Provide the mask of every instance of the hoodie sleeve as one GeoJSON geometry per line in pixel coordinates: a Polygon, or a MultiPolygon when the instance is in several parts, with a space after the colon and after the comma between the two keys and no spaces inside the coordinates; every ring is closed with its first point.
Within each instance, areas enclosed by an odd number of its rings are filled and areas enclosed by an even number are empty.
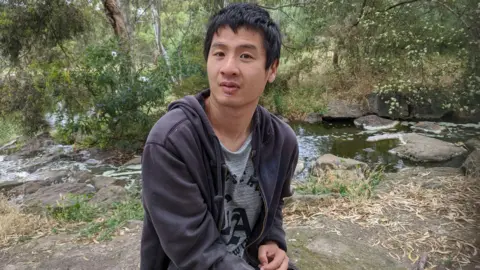
{"type": "Polygon", "coordinates": [[[276,210],[275,215],[274,222],[269,232],[265,238],[263,242],[272,241],[276,242],[279,247],[286,252],[287,248],[285,236],[285,232],[283,228],[283,214],[284,198],[292,196],[291,185],[291,181],[293,177],[298,160],[299,151],[298,144],[295,139],[295,146],[289,164],[289,168],[285,177],[286,177],[283,185],[282,192],[278,206],[276,210]]]}
{"type": "MultiPolygon", "coordinates": [[[[226,246],[220,235],[213,218],[207,208],[198,186],[188,171],[186,164],[164,146],[149,142],[145,147],[142,162],[143,188],[142,192],[144,207],[150,222],[154,228],[152,235],[144,235],[143,238],[156,238],[171,262],[169,270],[173,263],[175,269],[232,269],[239,270],[254,269],[242,259],[227,252],[226,246]]],[[[154,256],[146,259],[153,261],[157,259],[154,256]]],[[[145,263],[145,265],[155,265],[155,263],[145,263]]]]}

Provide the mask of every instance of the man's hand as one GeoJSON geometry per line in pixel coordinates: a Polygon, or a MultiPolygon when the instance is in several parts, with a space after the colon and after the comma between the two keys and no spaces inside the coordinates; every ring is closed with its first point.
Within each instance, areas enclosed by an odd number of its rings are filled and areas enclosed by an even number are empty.
{"type": "Polygon", "coordinates": [[[269,241],[259,247],[258,258],[260,262],[259,266],[260,270],[288,270],[288,262],[289,260],[284,250],[280,249],[276,243],[272,241],[269,241]]]}

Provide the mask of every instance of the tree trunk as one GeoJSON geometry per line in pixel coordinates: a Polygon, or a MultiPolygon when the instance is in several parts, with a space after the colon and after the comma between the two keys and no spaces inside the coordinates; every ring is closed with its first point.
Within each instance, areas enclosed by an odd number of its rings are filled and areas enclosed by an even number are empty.
{"type": "Polygon", "coordinates": [[[154,30],[155,35],[156,51],[155,55],[162,55],[162,57],[164,57],[167,67],[169,73],[171,78],[172,82],[176,83],[176,80],[173,75],[171,69],[171,65],[168,53],[163,45],[161,40],[162,36],[161,27],[161,22],[159,14],[161,10],[161,0],[150,0],[154,30]]]}
{"type": "Polygon", "coordinates": [[[103,0],[106,15],[114,31],[115,35],[119,38],[123,48],[127,49],[129,46],[129,37],[127,27],[124,16],[117,1],[118,0],[103,0]]]}

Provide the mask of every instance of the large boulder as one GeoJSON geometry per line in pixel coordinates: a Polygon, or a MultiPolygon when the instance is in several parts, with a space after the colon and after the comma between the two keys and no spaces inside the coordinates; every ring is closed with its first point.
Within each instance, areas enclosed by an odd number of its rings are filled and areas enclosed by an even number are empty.
{"type": "Polygon", "coordinates": [[[322,115],[318,113],[310,113],[305,117],[304,121],[310,123],[310,124],[321,123],[322,121],[322,115]]]}
{"type": "Polygon", "coordinates": [[[454,157],[465,154],[467,150],[454,144],[437,139],[413,133],[403,134],[399,138],[402,144],[390,151],[388,151],[402,158],[406,158],[418,162],[436,162],[447,161],[454,157]]]}
{"type": "Polygon", "coordinates": [[[114,178],[105,176],[96,176],[86,182],[91,184],[98,190],[99,190],[106,187],[114,185],[114,186],[118,186],[122,187],[126,186],[127,182],[125,180],[119,179],[114,178]]]}
{"type": "Polygon", "coordinates": [[[294,172],[294,176],[295,176],[301,173],[305,168],[305,162],[302,160],[298,160],[298,163],[297,164],[294,172]]]}
{"type": "Polygon", "coordinates": [[[57,153],[49,155],[41,156],[38,158],[32,159],[21,169],[23,170],[32,173],[45,166],[53,162],[63,159],[70,159],[70,156],[66,155],[62,153],[57,153]]]}
{"type": "Polygon", "coordinates": [[[480,177],[480,149],[476,149],[471,153],[470,154],[462,165],[462,168],[465,174],[465,175],[473,177],[480,177]]]}
{"type": "Polygon", "coordinates": [[[395,119],[403,119],[408,118],[410,114],[408,105],[407,98],[398,93],[384,94],[373,93],[367,96],[368,104],[368,111],[381,117],[387,117],[395,119]],[[389,104],[393,102],[398,103],[398,106],[392,106],[389,104]]]}
{"type": "Polygon", "coordinates": [[[411,127],[414,130],[416,130],[429,133],[439,134],[443,132],[446,128],[434,122],[424,121],[423,122],[419,122],[411,127]]]}
{"type": "Polygon", "coordinates": [[[426,120],[437,120],[442,118],[447,115],[452,113],[451,111],[442,107],[442,98],[437,92],[429,94],[429,96],[421,100],[415,98],[401,93],[373,93],[367,96],[369,111],[382,117],[387,117],[395,119],[403,119],[412,118],[426,120]]]}
{"type": "Polygon", "coordinates": [[[469,139],[465,144],[470,150],[480,149],[480,138],[471,138],[473,139],[469,139]]]}
{"type": "Polygon", "coordinates": [[[0,155],[7,155],[12,153],[16,151],[17,147],[17,145],[16,144],[18,139],[15,139],[7,143],[0,147],[0,155]]]}
{"type": "Polygon", "coordinates": [[[361,172],[365,171],[368,167],[367,163],[362,162],[352,159],[338,157],[334,155],[330,154],[325,154],[317,159],[313,165],[311,169],[311,174],[315,176],[320,176],[318,177],[324,176],[330,171],[335,171],[334,175],[335,174],[343,174],[338,171],[344,170],[352,170],[356,171],[361,172]]]}
{"type": "Polygon", "coordinates": [[[20,195],[24,195],[31,194],[36,192],[41,188],[47,186],[46,182],[42,181],[29,181],[31,182],[27,182],[8,191],[8,197],[16,197],[20,195]]]}
{"type": "Polygon", "coordinates": [[[118,186],[111,185],[113,186],[108,186],[101,189],[93,196],[89,202],[89,204],[100,205],[111,205],[112,203],[124,201],[127,197],[128,196],[125,188],[118,186]]]}
{"type": "Polygon", "coordinates": [[[36,207],[34,206],[45,207],[69,206],[75,203],[66,195],[86,195],[95,193],[95,189],[93,186],[83,183],[63,183],[50,186],[39,188],[35,193],[24,195],[23,202],[24,206],[29,207],[36,207]]]}
{"type": "Polygon", "coordinates": [[[347,102],[342,100],[331,100],[327,106],[327,112],[323,116],[323,118],[335,119],[354,118],[358,118],[362,116],[367,114],[368,110],[363,104],[347,102]]]}
{"type": "Polygon", "coordinates": [[[393,128],[399,124],[399,122],[398,121],[394,121],[387,119],[374,115],[367,115],[369,116],[365,116],[355,119],[354,122],[355,126],[359,128],[362,128],[366,130],[378,130],[389,129],[393,128]]]}

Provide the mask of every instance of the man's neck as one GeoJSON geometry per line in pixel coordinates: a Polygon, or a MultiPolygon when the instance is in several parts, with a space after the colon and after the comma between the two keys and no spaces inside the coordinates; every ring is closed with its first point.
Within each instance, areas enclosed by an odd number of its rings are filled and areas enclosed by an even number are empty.
{"type": "Polygon", "coordinates": [[[225,107],[215,102],[213,98],[210,97],[205,100],[206,113],[217,136],[222,144],[230,151],[236,151],[241,147],[247,138],[250,132],[252,119],[254,113],[257,105],[257,103],[248,104],[247,106],[240,108],[225,107]]]}

